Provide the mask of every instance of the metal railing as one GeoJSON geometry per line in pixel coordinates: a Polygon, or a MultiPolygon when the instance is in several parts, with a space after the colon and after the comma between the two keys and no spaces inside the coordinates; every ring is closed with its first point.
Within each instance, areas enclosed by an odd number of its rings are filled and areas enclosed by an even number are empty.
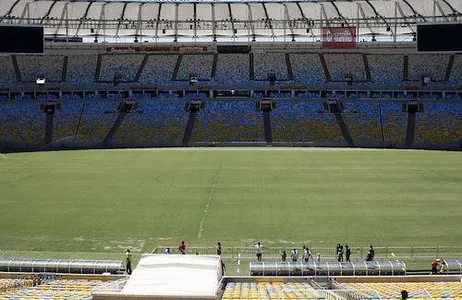
{"type": "MultiPolygon", "coordinates": [[[[374,247],[375,253],[375,260],[393,260],[397,259],[430,260],[437,258],[441,258],[445,259],[462,257],[462,247],[452,246],[419,246],[397,247],[374,247]]],[[[234,259],[251,260],[256,257],[255,247],[237,247],[222,247],[222,258],[230,260],[234,259]]],[[[266,260],[279,260],[281,257],[281,252],[285,249],[288,258],[293,247],[281,245],[281,246],[263,247],[263,258],[266,260]]],[[[335,246],[333,247],[309,247],[314,259],[319,252],[322,261],[327,261],[337,260],[337,255],[335,246]]],[[[188,247],[187,254],[213,255],[216,254],[216,248],[211,246],[201,246],[197,247],[188,247]]],[[[358,261],[363,261],[369,251],[369,247],[352,247],[350,260],[353,262],[358,261]]],[[[166,248],[169,247],[173,253],[179,253],[176,246],[158,246],[150,253],[157,254],[163,254],[166,248]]],[[[299,258],[303,255],[302,247],[296,247],[299,253],[299,258]]],[[[345,260],[345,253],[343,257],[345,260]]]]}

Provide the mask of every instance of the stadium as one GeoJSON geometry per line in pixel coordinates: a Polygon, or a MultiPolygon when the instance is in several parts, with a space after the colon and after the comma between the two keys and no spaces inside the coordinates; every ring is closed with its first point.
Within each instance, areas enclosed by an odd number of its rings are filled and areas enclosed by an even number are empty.
{"type": "Polygon", "coordinates": [[[458,0],[284,0],[244,1],[156,0],[0,0],[0,284],[0,299],[404,299],[462,299],[462,155],[462,2],[458,0]]]}

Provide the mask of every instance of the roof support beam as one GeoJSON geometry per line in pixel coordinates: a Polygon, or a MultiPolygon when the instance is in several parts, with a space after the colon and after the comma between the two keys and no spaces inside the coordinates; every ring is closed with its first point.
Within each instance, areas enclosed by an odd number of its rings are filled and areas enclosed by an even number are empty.
{"type": "Polygon", "coordinates": [[[194,31],[193,36],[193,38],[197,38],[198,37],[197,34],[197,8],[196,3],[193,3],[193,33],[194,31]]]}
{"type": "Polygon", "coordinates": [[[434,3],[434,8],[433,6],[434,14],[434,22],[436,21],[436,17],[437,11],[436,13],[437,9],[441,15],[444,19],[445,21],[449,21],[449,19],[442,8],[439,2],[435,0],[434,3]]]}
{"type": "Polygon", "coordinates": [[[288,5],[284,3],[283,5],[284,9],[284,39],[286,35],[286,29],[288,28],[290,32],[290,36],[291,36],[293,41],[295,41],[295,35],[293,30],[293,26],[291,25],[291,21],[289,13],[287,6],[288,5]]]}
{"type": "Polygon", "coordinates": [[[70,3],[66,3],[63,8],[61,15],[60,21],[56,27],[56,29],[54,33],[54,35],[57,35],[63,24],[64,23],[65,23],[66,33],[66,38],[68,38],[68,31],[69,27],[68,20],[68,4],[70,3]]]}
{"type": "MultiPolygon", "coordinates": [[[[405,21],[406,26],[410,29],[412,33],[415,33],[414,29],[412,27],[407,20],[408,19],[405,15],[398,1],[395,1],[395,29],[397,29],[397,27],[396,23],[398,18],[397,14],[398,12],[405,21]]],[[[396,38],[395,40],[396,43],[396,38]]],[[[396,33],[395,36],[396,37],[396,33]]]]}
{"type": "Polygon", "coordinates": [[[81,19],[78,26],[77,30],[75,34],[77,37],[79,34],[79,32],[82,26],[86,21],[87,23],[87,17],[91,7],[93,3],[94,2],[89,2],[84,14],[81,19]]]}
{"type": "Polygon", "coordinates": [[[249,29],[249,33],[251,32],[252,37],[252,41],[255,41],[256,37],[254,25],[254,21],[252,15],[252,11],[249,3],[245,3],[247,4],[248,12],[248,19],[250,24],[249,29]]]}
{"type": "Polygon", "coordinates": [[[174,42],[178,42],[178,26],[179,10],[179,3],[176,3],[175,6],[175,18],[174,27],[175,33],[174,42]]]}
{"type": "Polygon", "coordinates": [[[215,4],[213,3],[211,3],[211,9],[212,27],[212,34],[213,42],[216,42],[216,37],[217,39],[216,32],[216,25],[215,8],[215,4]]]}
{"type": "Polygon", "coordinates": [[[45,16],[44,15],[42,21],[41,19],[41,23],[42,25],[49,16],[50,15],[53,8],[58,1],[56,0],[54,0],[52,4],[50,6],[45,16]]]}
{"type": "Polygon", "coordinates": [[[96,31],[95,32],[95,37],[97,37],[100,33],[101,28],[102,28],[103,34],[104,37],[105,35],[105,10],[107,3],[103,4],[101,9],[100,16],[96,31]]]}
{"type": "Polygon", "coordinates": [[[119,20],[116,31],[116,35],[115,33],[116,38],[119,37],[119,32],[120,28],[124,22],[125,13],[126,9],[128,3],[124,3],[124,4],[121,14],[119,18],[119,20]]]}
{"type": "Polygon", "coordinates": [[[262,4],[264,10],[265,16],[265,30],[266,28],[270,29],[272,38],[273,38],[274,40],[275,36],[272,24],[270,19],[268,13],[265,3],[262,2],[261,4],[262,4]]]}
{"type": "Polygon", "coordinates": [[[235,37],[236,37],[236,31],[234,22],[234,18],[232,12],[231,5],[232,4],[228,3],[227,4],[229,15],[230,20],[232,29],[232,36],[235,37]]]}
{"type": "Polygon", "coordinates": [[[156,23],[155,32],[155,36],[156,42],[159,36],[158,32],[159,28],[161,12],[162,7],[162,3],[159,3],[159,5],[157,14],[156,23]]]}
{"type": "Polygon", "coordinates": [[[22,24],[22,21],[27,18],[27,23],[28,25],[30,21],[30,14],[29,7],[29,3],[26,3],[25,5],[22,13],[18,24],[22,24]],[[26,16],[27,14],[27,17],[26,16]]]}
{"type": "Polygon", "coordinates": [[[16,2],[11,6],[9,10],[5,15],[0,18],[0,22],[2,22],[5,18],[10,16],[13,10],[16,6],[18,4],[22,1],[20,0],[16,0],[16,2]]]}
{"type": "Polygon", "coordinates": [[[136,26],[135,37],[135,41],[138,37],[140,38],[140,42],[142,42],[143,33],[142,32],[143,23],[142,20],[142,14],[144,6],[145,3],[143,3],[139,5],[137,20],[136,26]]]}
{"type": "Polygon", "coordinates": [[[359,26],[360,19],[360,15],[365,20],[366,26],[369,30],[371,33],[371,34],[375,35],[375,33],[370,25],[369,21],[368,21],[363,9],[360,3],[357,3],[357,27],[359,31],[360,25],[359,26]]]}

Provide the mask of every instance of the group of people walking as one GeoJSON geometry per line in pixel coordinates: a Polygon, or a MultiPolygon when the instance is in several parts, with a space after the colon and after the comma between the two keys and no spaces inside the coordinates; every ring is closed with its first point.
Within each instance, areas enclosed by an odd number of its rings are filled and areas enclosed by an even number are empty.
{"type": "MultiPolygon", "coordinates": [[[[311,251],[307,246],[303,246],[301,261],[307,262],[311,261],[309,260],[315,261],[311,251]]],[[[291,250],[290,256],[290,260],[293,262],[297,262],[299,257],[299,253],[297,249],[295,248],[291,250]]],[[[282,250],[281,253],[281,261],[286,263],[287,259],[287,254],[286,250],[282,250]]],[[[319,252],[316,257],[316,261],[319,263],[321,259],[320,254],[319,252]]]]}
{"type": "MultiPolygon", "coordinates": [[[[344,246],[338,243],[336,250],[336,255],[338,262],[351,262],[351,249],[348,244],[344,246]]],[[[303,246],[302,255],[302,261],[307,262],[311,261],[319,263],[321,262],[321,256],[318,252],[315,259],[310,250],[307,246],[303,246]]],[[[259,242],[255,245],[257,261],[261,261],[263,252],[263,245],[259,242]]],[[[297,262],[299,259],[299,251],[295,248],[291,250],[289,259],[293,262],[297,262]]],[[[375,251],[372,245],[368,248],[368,252],[365,261],[373,261],[375,256],[375,251]]],[[[281,261],[286,262],[288,254],[286,250],[281,250],[281,261]]]]}
{"type": "MultiPolygon", "coordinates": [[[[351,249],[348,244],[344,246],[338,243],[336,249],[336,254],[338,262],[350,262],[351,253],[351,249]]],[[[318,252],[315,258],[310,249],[304,244],[302,251],[301,257],[301,261],[306,262],[311,262],[309,261],[320,263],[321,261],[321,256],[318,252]]],[[[262,261],[263,252],[264,246],[259,242],[254,245],[257,261],[262,261]]],[[[131,272],[131,254],[129,249],[127,249],[126,254],[126,269],[128,274],[132,273],[131,272]]],[[[290,261],[295,262],[299,261],[299,251],[294,247],[290,252],[290,261]]],[[[369,249],[366,257],[366,261],[374,261],[375,251],[372,244],[369,249]]],[[[185,255],[187,251],[188,247],[182,240],[178,247],[179,253],[185,255]]],[[[222,247],[221,242],[218,242],[216,248],[216,255],[221,257],[223,248],[222,247]]],[[[284,250],[281,250],[280,254],[281,256],[281,261],[286,262],[288,253],[284,250]]],[[[168,255],[172,254],[172,248],[166,248],[164,253],[168,255]]],[[[223,274],[226,267],[224,265],[223,260],[222,262],[223,274]]],[[[432,263],[432,271],[434,269],[432,263]]],[[[200,253],[196,253],[197,255],[200,253]]]]}
{"type": "Polygon", "coordinates": [[[442,274],[446,273],[447,268],[446,263],[444,260],[442,263],[440,259],[437,259],[433,261],[431,265],[431,270],[432,268],[431,274],[435,275],[436,274],[442,274]]]}

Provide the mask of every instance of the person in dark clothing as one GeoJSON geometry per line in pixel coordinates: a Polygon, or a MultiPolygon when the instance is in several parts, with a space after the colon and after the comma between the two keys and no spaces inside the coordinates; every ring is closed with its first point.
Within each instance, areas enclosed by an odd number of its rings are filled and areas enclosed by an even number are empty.
{"type": "Polygon", "coordinates": [[[130,274],[132,273],[131,264],[132,260],[132,256],[130,250],[131,249],[127,249],[126,254],[126,270],[127,274],[131,275],[130,274]]]}
{"type": "Polygon", "coordinates": [[[408,292],[406,290],[402,290],[401,293],[401,297],[400,299],[404,300],[408,299],[408,292]]]}
{"type": "Polygon", "coordinates": [[[344,251],[343,250],[343,246],[339,243],[337,246],[337,252],[338,262],[342,262],[343,260],[343,255],[344,251]]]}
{"type": "Polygon", "coordinates": [[[374,251],[372,244],[369,249],[368,253],[366,257],[366,261],[373,261],[374,259],[375,253],[375,249],[374,251]]]}
{"type": "Polygon", "coordinates": [[[371,254],[371,260],[374,260],[375,256],[375,251],[373,247],[373,245],[371,245],[369,249],[369,253],[371,254]]]}
{"type": "Polygon", "coordinates": [[[222,276],[224,276],[226,271],[226,266],[223,260],[221,258],[220,262],[221,266],[222,276]]]}
{"type": "Polygon", "coordinates": [[[220,242],[217,243],[217,247],[216,251],[217,255],[221,256],[222,252],[222,247],[220,242]]]}
{"type": "Polygon", "coordinates": [[[281,251],[281,260],[282,262],[286,262],[286,256],[287,258],[286,250],[282,250],[284,251],[281,251]]]}
{"type": "Polygon", "coordinates": [[[349,246],[347,245],[346,244],[345,248],[346,262],[351,262],[350,260],[351,250],[349,246]]]}

